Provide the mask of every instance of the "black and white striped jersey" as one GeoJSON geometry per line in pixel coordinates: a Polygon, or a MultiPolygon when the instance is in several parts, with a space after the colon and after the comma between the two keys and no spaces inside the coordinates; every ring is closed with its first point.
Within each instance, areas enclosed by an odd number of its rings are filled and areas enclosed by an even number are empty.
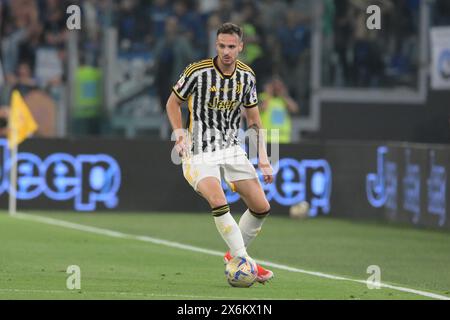
{"type": "Polygon", "coordinates": [[[238,136],[241,117],[241,107],[250,108],[256,107],[258,103],[255,74],[250,67],[238,60],[234,72],[229,75],[222,74],[216,63],[217,58],[203,60],[189,65],[184,71],[172,89],[175,94],[183,101],[188,101],[189,114],[186,126],[191,138],[193,154],[215,151],[239,144],[238,136]]]}

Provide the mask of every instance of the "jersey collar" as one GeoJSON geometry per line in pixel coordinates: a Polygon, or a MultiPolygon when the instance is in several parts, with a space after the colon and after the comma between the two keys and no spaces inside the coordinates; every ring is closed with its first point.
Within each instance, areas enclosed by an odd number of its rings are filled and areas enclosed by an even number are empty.
{"type": "Polygon", "coordinates": [[[224,74],[220,69],[217,63],[218,56],[217,56],[212,59],[212,60],[214,67],[218,73],[219,73],[222,78],[229,79],[234,75],[237,68],[237,61],[236,61],[234,70],[233,71],[231,74],[224,74]]]}

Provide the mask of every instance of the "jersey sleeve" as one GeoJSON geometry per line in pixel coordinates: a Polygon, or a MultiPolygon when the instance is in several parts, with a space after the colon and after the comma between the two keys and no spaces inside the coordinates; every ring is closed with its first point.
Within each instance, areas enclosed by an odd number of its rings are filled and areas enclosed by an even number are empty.
{"type": "Polygon", "coordinates": [[[179,79],[176,84],[172,87],[172,91],[177,95],[177,97],[184,101],[186,101],[193,92],[196,85],[197,80],[195,76],[191,73],[188,73],[188,69],[191,67],[189,65],[180,76],[179,79]]]}
{"type": "Polygon", "coordinates": [[[252,81],[252,83],[250,89],[246,95],[244,95],[244,107],[247,108],[252,108],[257,106],[258,102],[258,96],[256,86],[256,81],[252,81]]]}

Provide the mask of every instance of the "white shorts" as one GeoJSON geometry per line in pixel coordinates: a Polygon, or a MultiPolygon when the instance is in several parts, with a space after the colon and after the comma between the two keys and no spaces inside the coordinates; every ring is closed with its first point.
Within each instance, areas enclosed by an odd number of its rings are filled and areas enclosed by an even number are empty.
{"type": "Polygon", "coordinates": [[[236,181],[252,179],[258,179],[258,176],[254,167],[249,161],[245,152],[240,146],[234,146],[223,150],[219,150],[214,152],[202,153],[183,160],[182,164],[184,177],[194,189],[196,192],[199,181],[207,177],[215,177],[221,182],[222,178],[228,183],[236,181]]]}

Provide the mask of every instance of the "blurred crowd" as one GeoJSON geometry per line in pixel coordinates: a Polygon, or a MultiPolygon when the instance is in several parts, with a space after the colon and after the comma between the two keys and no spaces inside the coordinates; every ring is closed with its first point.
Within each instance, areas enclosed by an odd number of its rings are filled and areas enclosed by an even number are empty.
{"type": "Polygon", "coordinates": [[[324,58],[324,65],[328,72],[325,76],[325,83],[329,86],[364,87],[379,87],[414,86],[417,75],[419,36],[419,22],[420,0],[340,0],[335,2],[330,10],[334,10],[333,22],[328,24],[332,27],[324,32],[324,43],[331,55],[324,58]],[[369,30],[366,24],[368,16],[366,12],[369,5],[378,5],[381,9],[381,30],[369,30]]]}
{"type": "Polygon", "coordinates": [[[38,135],[45,136],[56,136],[56,120],[57,106],[55,101],[59,99],[65,82],[66,48],[67,31],[66,26],[66,5],[64,1],[54,0],[0,0],[0,108],[8,108],[10,93],[15,89],[19,90],[26,100],[35,117],[41,125],[38,131],[38,135]]]}
{"type": "Polygon", "coordinates": [[[11,1],[1,0],[0,8],[1,60],[5,79],[8,84],[19,89],[24,93],[35,87],[45,88],[60,84],[64,81],[65,47],[67,33],[66,24],[66,9],[64,1],[54,0],[37,1],[33,0],[15,0],[11,1]]]}
{"type": "MultiPolygon", "coordinates": [[[[315,0],[71,0],[0,0],[1,67],[7,84],[24,92],[37,87],[48,92],[65,82],[67,71],[66,41],[68,34],[66,26],[66,8],[71,4],[80,5],[82,13],[82,30],[80,40],[80,50],[83,63],[95,66],[101,57],[101,35],[103,26],[117,26],[119,39],[118,52],[148,51],[155,60],[156,91],[163,104],[182,69],[193,61],[214,56],[216,30],[224,21],[231,21],[243,26],[245,37],[245,49],[240,58],[253,68],[258,77],[258,90],[263,93],[265,84],[276,78],[282,80],[290,96],[298,103],[301,113],[307,112],[310,91],[311,39],[315,0]]],[[[402,85],[414,85],[418,63],[418,35],[420,0],[324,0],[321,8],[323,37],[322,81],[325,86],[340,87],[388,87],[402,85]],[[366,28],[366,8],[374,3],[382,8],[382,31],[374,32],[366,28]]],[[[450,0],[433,0],[433,25],[450,25],[450,0]]]]}
{"type": "Polygon", "coordinates": [[[258,76],[258,90],[262,91],[265,83],[275,74],[283,78],[291,94],[297,99],[307,100],[308,67],[311,29],[310,29],[313,0],[276,1],[272,0],[255,1],[251,0],[172,0],[156,0],[152,1],[122,0],[117,3],[115,24],[119,27],[120,50],[140,50],[148,47],[152,52],[156,61],[156,76],[158,86],[157,91],[161,98],[161,102],[163,106],[172,86],[185,66],[194,61],[215,56],[215,41],[217,28],[224,22],[231,21],[240,25],[244,29],[245,45],[241,60],[250,65],[258,76]]]}

